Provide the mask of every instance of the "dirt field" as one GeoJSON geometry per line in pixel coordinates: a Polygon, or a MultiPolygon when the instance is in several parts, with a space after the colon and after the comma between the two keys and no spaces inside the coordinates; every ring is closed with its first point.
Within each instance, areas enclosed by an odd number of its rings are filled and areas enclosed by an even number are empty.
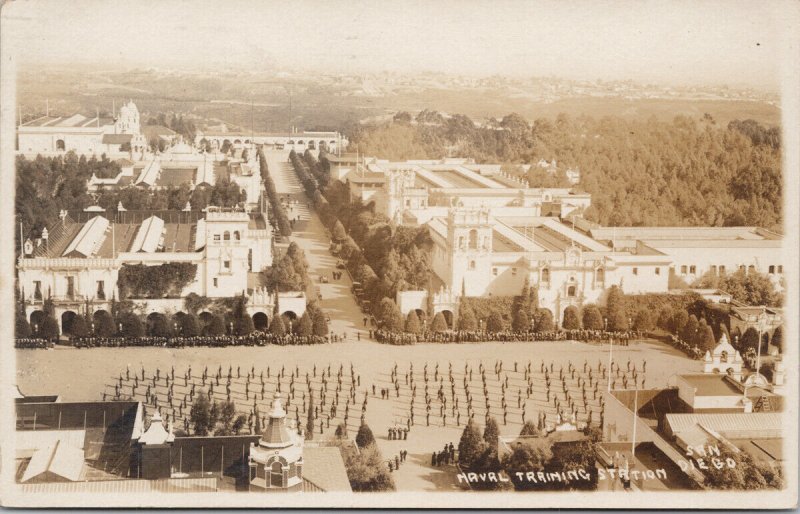
{"type": "MultiPolygon", "coordinates": [[[[338,414],[322,437],[329,437],[342,416],[343,401],[350,387],[350,364],[360,381],[355,402],[351,403],[348,425],[353,435],[359,423],[364,395],[369,395],[366,418],[386,459],[391,458],[401,450],[409,451],[408,459],[394,475],[399,490],[446,490],[456,488],[451,471],[430,466],[431,452],[440,450],[447,443],[457,444],[466,416],[463,396],[458,410],[462,413],[461,426],[457,426],[448,405],[448,418],[445,422],[439,415],[440,403],[434,403],[431,425],[427,426],[424,410],[422,373],[427,362],[432,384],[436,362],[440,367],[440,374],[446,373],[451,363],[460,389],[466,363],[476,373],[482,363],[490,380],[491,414],[499,420],[501,435],[514,435],[519,432],[521,421],[517,401],[517,391],[523,369],[531,361],[533,374],[538,375],[540,363],[553,363],[555,382],[561,367],[566,370],[569,364],[581,370],[585,360],[589,367],[608,364],[608,347],[575,342],[449,344],[424,344],[412,346],[390,346],[369,342],[353,342],[318,346],[210,348],[179,349],[141,348],[17,350],[17,384],[24,395],[59,394],[63,401],[101,400],[104,392],[111,399],[121,374],[127,385],[126,366],[132,374],[140,374],[143,366],[150,382],[158,367],[162,380],[158,391],[160,406],[165,405],[166,393],[162,377],[175,366],[177,399],[183,398],[183,377],[190,365],[194,381],[199,381],[205,367],[215,376],[221,364],[225,380],[230,367],[235,378],[240,367],[241,379],[235,379],[232,393],[239,409],[247,413],[257,392],[260,412],[267,412],[267,405],[276,388],[276,374],[285,367],[282,395],[287,396],[290,373],[299,367],[298,391],[289,412],[300,406],[306,371],[311,375],[316,364],[318,377],[311,380],[319,404],[319,376],[330,363],[333,375],[329,382],[329,391],[336,383],[337,372],[342,364],[344,378],[338,414]],[[419,389],[415,407],[415,422],[406,440],[388,440],[388,428],[407,423],[410,397],[403,378],[412,363],[419,389]],[[504,372],[512,379],[507,397],[510,408],[508,425],[503,425],[498,382],[494,383],[494,364],[502,359],[504,372]],[[244,397],[244,377],[254,367],[257,376],[268,367],[270,373],[264,401],[260,399],[260,379],[254,377],[249,388],[248,399],[244,397]],[[397,397],[390,375],[396,363],[402,394],[397,397]],[[380,388],[390,388],[389,399],[380,399],[380,388]],[[518,373],[513,373],[514,362],[518,363],[518,373]],[[373,383],[379,395],[372,396],[373,383]]],[[[646,388],[662,387],[675,373],[700,371],[700,362],[691,360],[666,345],[653,342],[633,342],[629,347],[614,347],[614,361],[625,371],[629,359],[639,371],[646,360],[646,388]]],[[[538,411],[545,408],[542,385],[537,382],[536,391],[526,404],[528,419],[536,422],[538,411]]],[[[474,376],[470,386],[478,404],[483,401],[479,378],[474,376]]],[[[214,392],[215,399],[224,399],[226,394],[224,381],[214,392]]],[[[138,387],[136,398],[144,401],[146,379],[138,387]]],[[[475,420],[482,426],[485,411],[476,406],[475,420]]],[[[300,412],[301,423],[305,424],[306,417],[300,412]]],[[[432,385],[431,396],[437,396],[432,385]]]]}

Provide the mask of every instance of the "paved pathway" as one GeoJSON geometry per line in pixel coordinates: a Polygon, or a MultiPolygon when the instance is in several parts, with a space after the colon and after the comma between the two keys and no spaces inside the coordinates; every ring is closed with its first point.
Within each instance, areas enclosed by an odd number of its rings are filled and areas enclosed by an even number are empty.
{"type": "Polygon", "coordinates": [[[364,326],[363,320],[364,316],[351,293],[352,282],[346,272],[338,281],[333,280],[332,272],[335,268],[337,260],[329,251],[330,241],[327,231],[316,213],[308,209],[309,201],[288,159],[289,151],[265,150],[265,155],[270,173],[280,196],[296,200],[295,212],[289,214],[290,220],[296,216],[299,220],[295,225],[291,238],[304,252],[309,265],[309,276],[322,295],[321,308],[331,317],[330,330],[339,335],[344,334],[349,341],[360,336],[363,340],[368,338],[368,331],[364,326]],[[322,283],[319,279],[323,276],[327,277],[329,283],[322,283]]]}

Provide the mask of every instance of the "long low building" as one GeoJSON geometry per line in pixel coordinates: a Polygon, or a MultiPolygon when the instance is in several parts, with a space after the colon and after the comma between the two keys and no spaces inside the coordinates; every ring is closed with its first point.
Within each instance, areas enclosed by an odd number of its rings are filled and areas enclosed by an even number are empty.
{"type": "Polygon", "coordinates": [[[348,143],[347,138],[338,132],[332,131],[295,131],[283,133],[228,131],[217,131],[208,130],[196,132],[195,144],[203,146],[207,143],[214,149],[220,149],[224,146],[254,145],[265,145],[281,149],[292,150],[301,153],[308,149],[315,150],[325,148],[330,152],[335,153],[346,148],[348,143]]]}

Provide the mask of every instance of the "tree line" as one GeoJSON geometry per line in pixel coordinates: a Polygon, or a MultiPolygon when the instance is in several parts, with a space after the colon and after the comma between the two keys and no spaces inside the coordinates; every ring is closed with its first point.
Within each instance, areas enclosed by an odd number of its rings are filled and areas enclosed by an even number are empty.
{"type": "Polygon", "coordinates": [[[513,112],[494,124],[477,125],[465,115],[446,117],[431,111],[422,111],[412,125],[410,117],[400,116],[390,123],[357,127],[349,136],[354,149],[363,154],[396,160],[434,158],[449,156],[472,157],[479,163],[494,162],[506,164],[506,170],[528,179],[532,187],[563,185],[563,170],[576,167],[582,173],[578,189],[592,194],[592,205],[584,214],[586,218],[602,225],[631,226],[643,225],[718,226],[755,225],[780,231],[782,224],[782,185],[780,133],[777,127],[764,127],[752,120],[737,120],[720,127],[711,118],[695,119],[679,115],[671,121],[645,120],[628,120],[616,117],[593,118],[586,116],[575,118],[562,114],[554,120],[540,118],[531,123],[513,112]],[[556,160],[559,167],[554,177],[536,166],[540,159],[556,160]],[[531,171],[526,173],[517,165],[532,164],[531,171]]]}

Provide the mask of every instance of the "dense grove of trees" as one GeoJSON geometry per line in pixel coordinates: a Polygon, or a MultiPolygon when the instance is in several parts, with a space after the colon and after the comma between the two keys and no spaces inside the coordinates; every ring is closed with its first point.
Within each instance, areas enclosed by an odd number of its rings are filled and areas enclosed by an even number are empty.
{"type": "Polygon", "coordinates": [[[361,424],[356,437],[357,448],[347,440],[347,425],[341,424],[337,428],[335,433],[336,437],[335,442],[339,448],[344,462],[349,482],[353,491],[358,492],[372,492],[391,491],[395,490],[395,484],[384,459],[376,443],[371,430],[366,424],[361,424]]]}
{"type": "MultiPolygon", "coordinates": [[[[360,127],[350,138],[359,153],[391,159],[441,158],[448,155],[471,157],[480,162],[499,162],[511,165],[537,162],[541,159],[558,160],[559,171],[554,180],[564,183],[558,176],[567,167],[577,167],[582,173],[580,188],[593,195],[592,207],[584,214],[587,218],[604,225],[632,226],[639,225],[699,225],[720,226],[755,225],[779,230],[782,222],[782,183],[779,129],[762,126],[753,120],[733,121],[727,127],[717,126],[712,119],[697,120],[678,115],[671,123],[652,119],[638,121],[611,117],[600,118],[558,116],[556,120],[538,119],[531,124],[517,114],[510,114],[492,126],[477,127],[467,116],[455,115],[447,119],[435,112],[422,111],[413,125],[409,117],[400,116],[392,123],[376,126],[360,127]]],[[[541,170],[533,169],[533,182],[546,180],[541,170]]],[[[532,183],[537,187],[554,184],[532,183]]]]}
{"type": "Polygon", "coordinates": [[[763,305],[770,306],[780,306],[783,302],[783,293],[777,292],[775,287],[769,276],[756,271],[747,271],[739,270],[731,274],[719,275],[708,273],[702,277],[693,285],[700,288],[710,288],[719,289],[732,295],[733,299],[748,305],[759,306],[763,305]]]}
{"type": "MultiPolygon", "coordinates": [[[[149,117],[146,123],[148,125],[159,125],[167,127],[183,137],[186,142],[193,145],[197,131],[194,121],[188,119],[184,119],[183,115],[179,115],[173,114],[169,119],[165,113],[160,113],[155,117],[149,117]]],[[[155,146],[153,141],[150,142],[151,147],[155,146]]],[[[159,144],[155,141],[155,145],[159,144]]]]}
{"type": "Polygon", "coordinates": [[[308,275],[308,265],[303,250],[294,242],[289,244],[286,251],[281,257],[276,253],[274,257],[274,261],[272,266],[263,272],[263,280],[271,292],[277,291],[281,292],[294,291],[304,291],[309,282],[308,275]]]}
{"type": "Polygon", "coordinates": [[[510,478],[510,482],[494,481],[489,480],[471,484],[473,488],[495,490],[512,486],[519,491],[548,490],[593,490],[597,488],[598,474],[595,465],[595,440],[599,434],[589,430],[587,439],[572,443],[556,444],[551,446],[543,445],[539,437],[545,437],[543,421],[540,416],[538,425],[528,422],[523,426],[520,434],[521,439],[513,444],[513,450],[502,459],[498,458],[498,426],[495,418],[489,418],[482,434],[476,423],[471,418],[464,429],[458,446],[460,467],[466,472],[485,473],[503,473],[510,478]],[[580,479],[567,482],[540,483],[518,478],[517,471],[522,473],[542,471],[546,473],[555,472],[576,472],[580,470],[583,474],[580,479]]]}

